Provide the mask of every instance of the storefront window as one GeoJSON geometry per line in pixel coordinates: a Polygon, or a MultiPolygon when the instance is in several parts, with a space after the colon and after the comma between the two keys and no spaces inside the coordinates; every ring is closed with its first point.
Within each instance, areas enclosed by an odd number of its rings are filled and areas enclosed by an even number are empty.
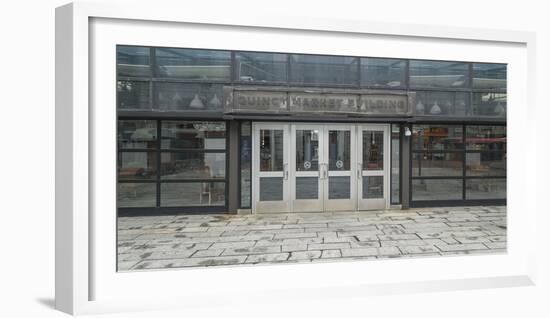
{"type": "Polygon", "coordinates": [[[257,82],[261,83],[266,82],[272,82],[274,83],[287,81],[287,54],[267,53],[241,52],[235,52],[235,72],[236,76],[235,80],[242,82],[257,82]]]}
{"type": "Polygon", "coordinates": [[[194,111],[198,112],[211,111],[221,111],[223,108],[223,86],[220,84],[196,84],[174,83],[165,83],[159,82],[154,85],[157,101],[157,108],[162,111],[194,111]]]}
{"type": "Polygon", "coordinates": [[[290,57],[291,78],[289,82],[300,85],[321,85],[344,86],[356,86],[358,83],[358,59],[353,57],[333,56],[309,55],[302,55],[292,54],[290,57]]]}
{"type": "Polygon", "coordinates": [[[449,62],[437,61],[415,60],[411,60],[409,70],[409,83],[410,87],[421,88],[419,87],[432,88],[463,88],[469,86],[469,64],[462,62],[449,62]]]}
{"type": "Polygon", "coordinates": [[[473,63],[473,74],[472,87],[475,89],[506,89],[507,71],[507,64],[480,63],[473,63]]]}
{"type": "Polygon", "coordinates": [[[401,204],[400,177],[400,170],[401,172],[400,163],[400,151],[401,143],[400,124],[392,124],[391,127],[391,204],[401,204]]]}
{"type": "Polygon", "coordinates": [[[251,127],[251,122],[241,122],[240,139],[240,167],[241,171],[240,175],[241,187],[240,196],[241,204],[241,208],[251,208],[251,164],[252,150],[251,127]]]}
{"type": "Polygon", "coordinates": [[[118,76],[137,77],[151,77],[150,58],[150,48],[146,47],[126,46],[117,46],[117,72],[118,76]]]}
{"type": "Polygon", "coordinates": [[[470,125],[413,125],[412,152],[412,201],[427,201],[484,200],[505,199],[506,185],[506,126],[470,125]],[[462,144],[464,140],[466,147],[462,144]]]}
{"type": "Polygon", "coordinates": [[[361,58],[361,86],[387,88],[400,88],[406,86],[406,61],[397,59],[373,58],[361,58]]]}
{"type": "Polygon", "coordinates": [[[155,77],[195,80],[228,81],[231,79],[231,55],[229,51],[208,50],[194,49],[164,48],[156,48],[155,51],[157,67],[155,77]]]}
{"type": "Polygon", "coordinates": [[[486,93],[473,93],[473,102],[472,109],[473,115],[481,116],[498,117],[506,118],[507,98],[507,93],[500,93],[488,92],[486,93]]]}
{"type": "Polygon", "coordinates": [[[127,81],[117,81],[117,106],[119,110],[151,110],[150,93],[150,87],[151,83],[147,81],[127,81]]]}
{"type": "Polygon", "coordinates": [[[462,92],[438,92],[416,91],[416,97],[415,114],[418,115],[441,116],[465,116],[469,114],[469,105],[470,103],[469,98],[470,94],[462,92]]]}

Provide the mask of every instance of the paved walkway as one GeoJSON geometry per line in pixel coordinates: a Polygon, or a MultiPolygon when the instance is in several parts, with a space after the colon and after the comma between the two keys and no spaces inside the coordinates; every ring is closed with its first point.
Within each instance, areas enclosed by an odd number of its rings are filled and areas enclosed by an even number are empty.
{"type": "Polygon", "coordinates": [[[226,215],[222,214],[132,217],[119,218],[118,228],[118,271],[157,269],[199,266],[334,261],[377,258],[432,256],[459,254],[501,253],[506,252],[506,208],[501,206],[484,207],[423,208],[419,209],[382,211],[252,215],[226,215]]]}

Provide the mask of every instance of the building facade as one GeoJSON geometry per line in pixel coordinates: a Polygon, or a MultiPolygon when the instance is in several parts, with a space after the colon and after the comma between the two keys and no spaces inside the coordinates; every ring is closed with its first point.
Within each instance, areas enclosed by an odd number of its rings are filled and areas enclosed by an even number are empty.
{"type": "Polygon", "coordinates": [[[284,53],[131,46],[117,46],[117,108],[118,126],[117,158],[118,162],[117,201],[119,215],[224,212],[228,213],[249,212],[253,213],[368,210],[425,206],[506,204],[506,64],[284,53]]]}

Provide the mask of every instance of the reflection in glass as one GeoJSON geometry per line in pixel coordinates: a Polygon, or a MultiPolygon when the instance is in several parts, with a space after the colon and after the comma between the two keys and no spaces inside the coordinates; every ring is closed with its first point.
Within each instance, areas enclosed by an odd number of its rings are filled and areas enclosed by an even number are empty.
{"type": "Polygon", "coordinates": [[[225,179],[225,168],[226,164],[225,157],[225,153],[184,152],[163,152],[161,155],[161,179],[225,179]]]}
{"type": "Polygon", "coordinates": [[[251,122],[241,122],[240,131],[240,163],[241,171],[240,177],[241,183],[241,187],[240,191],[241,195],[241,208],[251,208],[251,163],[252,151],[251,126],[251,122]]]}
{"type": "Polygon", "coordinates": [[[117,207],[121,208],[132,207],[156,207],[156,183],[118,183],[117,188],[117,207]]]}
{"type": "Polygon", "coordinates": [[[406,61],[397,59],[375,58],[361,58],[361,86],[382,87],[388,88],[397,87],[402,87],[406,86],[406,61]]]}
{"type": "Polygon", "coordinates": [[[197,182],[171,183],[161,183],[161,206],[164,207],[191,206],[223,206],[225,203],[225,183],[221,182],[197,182]]]}
{"type": "Polygon", "coordinates": [[[412,200],[416,201],[427,200],[462,200],[462,179],[412,179],[412,200]]]}
{"type": "Polygon", "coordinates": [[[506,199],[506,179],[502,178],[497,179],[466,179],[466,199],[506,199]]]}
{"type": "Polygon", "coordinates": [[[363,131],[363,136],[362,140],[363,144],[363,161],[362,165],[363,170],[383,170],[384,168],[383,158],[384,152],[384,131],[363,131]]]}
{"type": "Polygon", "coordinates": [[[362,179],[363,184],[362,187],[363,191],[362,196],[363,199],[376,199],[384,197],[383,176],[363,176],[362,179]]]}
{"type": "Polygon", "coordinates": [[[489,92],[485,93],[473,93],[473,100],[472,111],[474,115],[496,117],[506,117],[507,98],[507,93],[496,93],[489,92]]]}
{"type": "Polygon", "coordinates": [[[412,130],[412,149],[415,150],[425,151],[442,150],[458,150],[463,149],[463,129],[461,125],[413,125],[412,130]]]}
{"type": "Polygon", "coordinates": [[[150,59],[150,48],[146,47],[126,46],[117,46],[117,75],[120,76],[147,77],[151,76],[150,59]]]}
{"type": "Polygon", "coordinates": [[[199,80],[230,80],[231,68],[231,55],[229,51],[223,51],[192,49],[166,48],[156,48],[156,63],[157,65],[156,76],[173,78],[199,80]]]}
{"type": "Polygon", "coordinates": [[[159,110],[166,111],[221,111],[223,108],[223,86],[218,84],[197,84],[175,83],[169,83],[157,82],[155,85],[155,91],[157,99],[157,106],[159,110]]]}
{"type": "Polygon", "coordinates": [[[409,83],[411,87],[442,88],[461,88],[469,86],[468,80],[469,68],[469,63],[457,62],[429,61],[425,60],[411,60],[409,70],[409,83]]]}
{"type": "Polygon", "coordinates": [[[328,134],[329,142],[328,141],[329,153],[329,158],[328,162],[330,171],[346,171],[350,170],[351,147],[350,140],[351,132],[348,130],[330,130],[328,134]]]}
{"type": "Polygon", "coordinates": [[[259,181],[259,191],[260,201],[279,201],[283,200],[283,177],[261,177],[259,181]]]}
{"type": "Polygon", "coordinates": [[[120,152],[118,158],[118,177],[120,180],[129,179],[154,179],[156,176],[156,154],[153,152],[120,152]]]}
{"type": "Polygon", "coordinates": [[[226,147],[226,131],[225,122],[182,121],[162,121],[161,140],[161,145],[162,149],[181,149],[214,150],[224,150],[226,147]]]}
{"type": "Polygon", "coordinates": [[[400,125],[396,124],[392,124],[391,127],[391,204],[400,204],[400,125]]]}
{"type": "Polygon", "coordinates": [[[473,82],[472,84],[473,88],[482,89],[506,89],[507,69],[507,64],[482,63],[473,63],[473,82]]]}
{"type": "Polygon", "coordinates": [[[260,171],[283,171],[283,160],[284,156],[283,141],[283,130],[277,130],[261,129],[259,141],[260,145],[260,171]]]}
{"type": "Polygon", "coordinates": [[[358,59],[353,57],[333,56],[309,55],[300,55],[295,54],[290,55],[291,79],[291,83],[301,84],[334,85],[334,86],[351,85],[357,85],[358,81],[358,59]]]}
{"type": "Polygon", "coordinates": [[[287,54],[269,53],[237,52],[235,54],[236,81],[253,82],[286,82],[287,78],[287,54]]]}
{"type": "Polygon", "coordinates": [[[416,96],[416,102],[415,113],[418,115],[431,115],[435,116],[439,115],[452,116],[464,116],[469,115],[470,111],[469,110],[469,93],[459,92],[435,92],[419,91],[416,96]]]}
{"type": "Polygon", "coordinates": [[[466,149],[471,150],[495,150],[506,151],[506,126],[479,126],[466,126],[466,149]]]}
{"type": "Polygon", "coordinates": [[[466,172],[467,176],[506,176],[506,153],[502,152],[477,152],[475,153],[466,153],[466,172]]]}
{"type": "Polygon", "coordinates": [[[149,92],[150,82],[142,81],[117,81],[117,104],[119,110],[151,110],[150,96],[149,92]]]}
{"type": "Polygon", "coordinates": [[[296,171],[318,171],[319,167],[319,132],[316,130],[296,130],[296,171]]]}
{"type": "Polygon", "coordinates": [[[412,165],[413,176],[462,176],[463,172],[463,153],[441,153],[438,152],[434,153],[412,153],[413,158],[412,165]]]}
{"type": "Polygon", "coordinates": [[[329,190],[328,188],[329,195],[329,199],[349,199],[351,196],[351,192],[350,177],[346,176],[329,176],[329,190]]]}
{"type": "Polygon", "coordinates": [[[117,133],[118,145],[119,149],[155,149],[157,141],[157,126],[155,120],[119,120],[117,133]]]}
{"type": "Polygon", "coordinates": [[[296,199],[318,199],[319,183],[319,177],[296,177],[296,189],[295,191],[296,195],[296,199]]]}

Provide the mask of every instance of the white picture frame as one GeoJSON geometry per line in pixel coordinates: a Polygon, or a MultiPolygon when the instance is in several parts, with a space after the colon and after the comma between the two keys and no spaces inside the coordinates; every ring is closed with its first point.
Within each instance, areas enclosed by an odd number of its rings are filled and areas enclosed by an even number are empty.
{"type": "MultiPolygon", "coordinates": [[[[71,315],[160,308],[181,308],[253,301],[277,302],[342,297],[346,295],[376,295],[403,292],[436,291],[530,285],[535,283],[536,247],[536,199],[534,191],[527,191],[528,177],[536,174],[536,165],[521,164],[528,158],[536,158],[536,136],[534,91],[535,33],[519,31],[504,31],[456,27],[434,28],[429,26],[336,19],[304,19],[264,15],[230,14],[199,14],[184,10],[176,4],[152,10],[141,4],[122,8],[113,3],[72,3],[56,9],[56,297],[56,308],[71,315]],[[208,268],[128,273],[115,273],[114,261],[116,215],[113,210],[115,166],[114,157],[116,106],[113,102],[115,90],[104,93],[115,77],[114,48],[109,51],[113,44],[171,45],[233,49],[259,49],[275,51],[330,53],[336,48],[320,41],[302,42],[312,36],[344,44],[354,41],[368,41],[380,56],[439,58],[471,61],[508,63],[508,200],[508,251],[506,255],[489,255],[329,263],[208,268]],[[394,49],[405,42],[408,48],[406,56],[394,49]],[[174,37],[184,27],[189,38],[174,37]],[[207,44],[209,37],[224,38],[215,44],[207,44]],[[255,36],[251,43],[238,42],[246,36],[255,36]],[[177,288],[167,282],[185,283],[185,288],[177,288]],[[97,214],[98,209],[105,208],[113,213],[97,214]],[[103,102],[113,107],[92,107],[103,102]],[[122,44],[120,32],[125,30],[122,44]]],[[[365,49],[361,45],[347,50],[339,49],[340,54],[360,55],[365,49]]]]}

